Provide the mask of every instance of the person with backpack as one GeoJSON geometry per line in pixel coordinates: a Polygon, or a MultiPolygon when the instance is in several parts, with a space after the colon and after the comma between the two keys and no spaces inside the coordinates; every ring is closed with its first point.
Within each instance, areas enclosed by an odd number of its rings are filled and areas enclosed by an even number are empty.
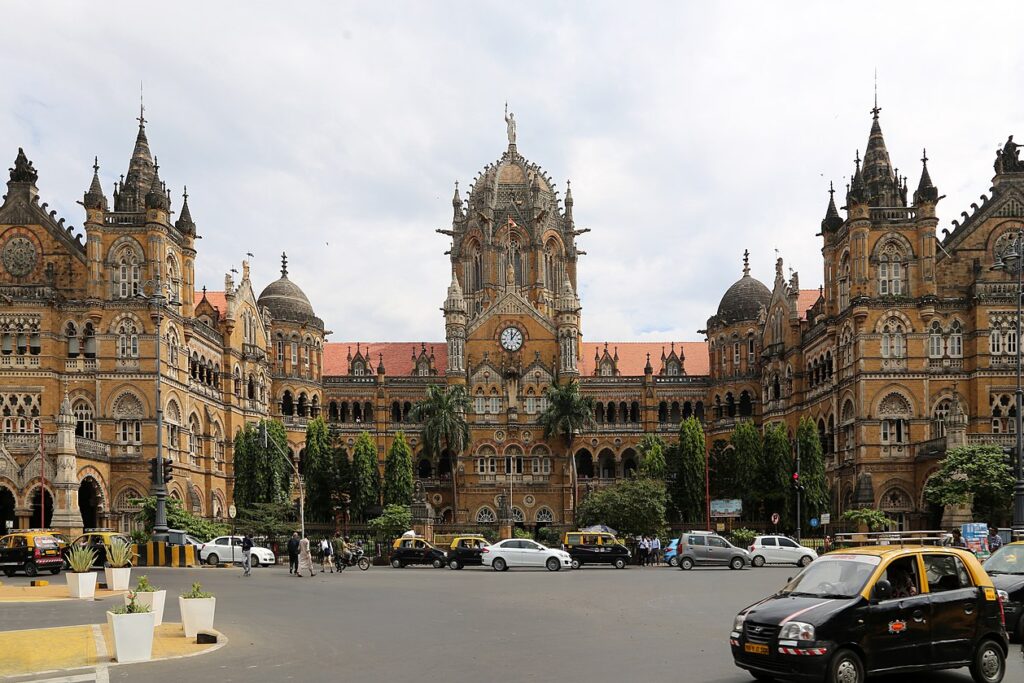
{"type": "Polygon", "coordinates": [[[321,540],[320,546],[321,554],[321,573],[325,573],[325,568],[329,567],[331,573],[334,573],[333,556],[333,545],[331,541],[327,536],[321,540]]]}

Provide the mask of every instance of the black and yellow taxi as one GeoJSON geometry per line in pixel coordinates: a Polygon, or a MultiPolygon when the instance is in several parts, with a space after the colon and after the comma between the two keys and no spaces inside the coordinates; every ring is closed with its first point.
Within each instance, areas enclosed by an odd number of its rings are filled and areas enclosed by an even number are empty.
{"type": "Polygon", "coordinates": [[[450,569],[459,570],[467,566],[482,566],[482,549],[488,545],[486,538],[481,535],[457,535],[451,541],[446,554],[447,564],[450,569]]]}
{"type": "Polygon", "coordinates": [[[629,562],[631,553],[612,533],[603,532],[569,531],[563,534],[562,547],[570,555],[572,568],[577,569],[587,564],[595,565],[600,564],[608,564],[620,569],[625,568],[629,562]]]}
{"type": "Polygon", "coordinates": [[[131,539],[125,534],[109,529],[86,529],[84,533],[73,540],[63,551],[65,556],[74,548],[84,546],[93,550],[95,558],[94,567],[102,567],[106,565],[108,552],[112,544],[116,541],[131,545],[131,539]]]}
{"type": "Polygon", "coordinates": [[[409,565],[430,565],[436,568],[443,568],[447,563],[445,552],[437,548],[424,538],[417,536],[403,536],[396,539],[393,544],[390,556],[390,565],[395,568],[402,568],[409,565]]]}
{"type": "Polygon", "coordinates": [[[1017,541],[1005,545],[994,552],[983,564],[996,589],[1005,592],[1004,609],[1007,633],[1024,644],[1024,541],[1017,541]]]}
{"type": "Polygon", "coordinates": [[[1004,677],[1008,643],[1004,626],[1002,598],[978,560],[967,551],[943,546],[866,546],[821,555],[777,593],[742,610],[735,619],[730,639],[734,663],[760,680],[811,680],[829,683],[862,683],[868,675],[969,667],[973,679],[979,683],[999,683],[1004,677]]]}
{"type": "Polygon", "coordinates": [[[0,538],[0,566],[7,577],[13,576],[19,570],[31,577],[37,576],[40,571],[48,571],[54,575],[60,573],[64,563],[58,541],[49,530],[41,529],[15,531],[0,538]]]}

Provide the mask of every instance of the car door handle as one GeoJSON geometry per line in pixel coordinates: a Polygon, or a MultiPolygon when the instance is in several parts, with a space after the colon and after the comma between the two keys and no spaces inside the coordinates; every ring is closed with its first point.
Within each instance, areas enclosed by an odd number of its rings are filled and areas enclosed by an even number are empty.
{"type": "Polygon", "coordinates": [[[917,609],[912,612],[912,617],[914,621],[918,623],[922,623],[925,621],[924,617],[924,613],[922,609],[917,609]]]}
{"type": "Polygon", "coordinates": [[[964,605],[964,611],[967,615],[974,613],[975,606],[973,602],[965,602],[964,605]]]}

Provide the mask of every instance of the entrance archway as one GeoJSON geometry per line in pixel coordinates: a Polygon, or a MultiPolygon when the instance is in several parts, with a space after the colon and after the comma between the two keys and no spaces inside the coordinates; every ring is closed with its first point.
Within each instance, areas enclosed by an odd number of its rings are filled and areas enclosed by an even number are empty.
{"type": "Polygon", "coordinates": [[[90,477],[86,477],[80,484],[78,491],[78,506],[82,519],[84,529],[96,528],[100,527],[98,511],[101,498],[101,493],[95,480],[90,477]]]}
{"type": "Polygon", "coordinates": [[[41,487],[37,487],[31,495],[31,507],[30,528],[48,528],[51,522],[53,513],[53,499],[49,491],[45,491],[41,487]]]}
{"type": "Polygon", "coordinates": [[[8,530],[13,529],[16,523],[15,511],[16,507],[16,500],[12,491],[5,487],[0,487],[0,534],[6,534],[8,530]]]}

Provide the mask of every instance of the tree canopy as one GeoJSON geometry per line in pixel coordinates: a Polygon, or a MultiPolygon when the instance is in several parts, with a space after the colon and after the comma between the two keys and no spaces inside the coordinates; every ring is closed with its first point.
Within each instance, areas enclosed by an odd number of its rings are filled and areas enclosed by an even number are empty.
{"type": "Polygon", "coordinates": [[[403,431],[399,430],[395,435],[385,460],[383,486],[383,501],[385,506],[394,505],[406,506],[411,503],[413,490],[413,473],[412,452],[403,431]]]}
{"type": "Polygon", "coordinates": [[[577,511],[577,519],[580,525],[605,524],[621,533],[629,535],[654,535],[660,533],[666,525],[666,497],[665,486],[663,482],[647,478],[633,478],[620,481],[591,493],[581,502],[577,511]]]}
{"type": "Polygon", "coordinates": [[[379,535],[389,538],[396,537],[411,527],[412,519],[409,507],[404,505],[388,504],[383,510],[381,514],[368,522],[371,528],[379,535]]]}
{"type": "Polygon", "coordinates": [[[458,457],[462,455],[470,441],[470,432],[466,418],[471,406],[471,401],[464,385],[454,385],[432,384],[427,386],[427,393],[424,399],[416,403],[411,412],[411,418],[423,425],[423,441],[428,452],[439,459],[446,449],[450,454],[450,458],[453,510],[459,510],[457,477],[458,467],[458,457]]]}
{"type": "Polygon", "coordinates": [[[825,471],[825,467],[819,433],[813,419],[806,417],[801,417],[797,432],[797,438],[799,445],[801,462],[799,479],[804,488],[802,495],[802,521],[807,520],[829,510],[829,496],[825,471]]]}
{"type": "Polygon", "coordinates": [[[670,455],[668,459],[669,497],[682,521],[694,522],[705,518],[705,487],[706,447],[703,427],[698,419],[692,416],[680,422],[679,441],[670,450],[670,455]]]}
{"type": "Polygon", "coordinates": [[[369,432],[365,431],[360,434],[355,443],[351,467],[350,488],[351,501],[350,510],[353,516],[362,520],[367,519],[367,514],[380,505],[380,475],[378,467],[377,446],[369,432]]]}
{"type": "MultiPolygon", "coordinates": [[[[171,497],[166,497],[166,511],[168,527],[173,529],[182,530],[203,541],[208,541],[214,537],[227,533],[229,527],[224,524],[211,521],[202,518],[183,508],[181,500],[171,497]]],[[[140,509],[136,514],[136,519],[141,521],[147,536],[152,534],[155,516],[156,498],[151,496],[134,500],[133,503],[139,505],[140,509]]]]}
{"type": "Polygon", "coordinates": [[[287,458],[287,439],[283,425],[275,420],[265,420],[258,423],[248,423],[235,437],[233,457],[235,482],[233,499],[238,507],[250,507],[256,503],[289,502],[292,467],[287,458]],[[260,425],[266,426],[268,444],[263,446],[260,432],[260,425]]]}
{"type": "Polygon", "coordinates": [[[930,503],[941,506],[952,505],[963,505],[971,502],[975,517],[993,524],[1009,519],[1014,483],[1011,466],[998,446],[978,445],[951,449],[947,453],[937,474],[931,478],[925,488],[925,497],[930,503]]]}
{"type": "Polygon", "coordinates": [[[308,423],[306,433],[306,442],[303,460],[303,473],[305,484],[306,515],[309,520],[322,523],[332,521],[334,517],[333,501],[337,493],[337,471],[327,426],[322,417],[316,417],[308,423]]]}

